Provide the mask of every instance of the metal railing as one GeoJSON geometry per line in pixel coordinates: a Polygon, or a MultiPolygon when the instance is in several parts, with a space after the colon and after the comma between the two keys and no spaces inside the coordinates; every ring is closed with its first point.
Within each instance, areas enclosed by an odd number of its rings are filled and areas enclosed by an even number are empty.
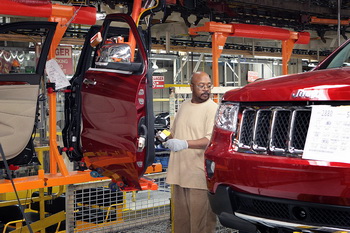
{"type": "Polygon", "coordinates": [[[109,181],[93,182],[69,185],[66,194],[66,228],[67,232],[100,232],[133,231],[132,229],[148,226],[161,227],[156,223],[167,220],[169,224],[162,224],[163,228],[170,225],[170,186],[165,183],[165,172],[147,175],[148,178],[153,179],[158,186],[158,190],[154,191],[147,190],[127,192],[119,191],[113,191],[108,188],[109,181]]]}

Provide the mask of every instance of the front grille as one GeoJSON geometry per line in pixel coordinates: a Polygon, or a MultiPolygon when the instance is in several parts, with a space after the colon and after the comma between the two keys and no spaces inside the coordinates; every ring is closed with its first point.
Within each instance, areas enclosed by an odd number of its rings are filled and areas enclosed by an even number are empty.
{"type": "Polygon", "coordinates": [[[291,138],[289,142],[289,147],[292,153],[301,153],[305,145],[306,138],[308,130],[311,114],[311,110],[300,109],[294,111],[293,114],[291,129],[292,130],[290,134],[291,138]]]}
{"type": "Polygon", "coordinates": [[[248,109],[247,109],[243,111],[242,121],[240,133],[240,142],[239,146],[242,148],[250,148],[251,143],[253,140],[253,129],[255,120],[256,112],[256,111],[248,109]]]}
{"type": "Polygon", "coordinates": [[[233,206],[234,211],[240,213],[275,220],[311,225],[319,225],[333,227],[350,228],[350,207],[318,204],[315,204],[304,202],[281,199],[250,195],[233,192],[236,200],[237,206],[233,206]]]}
{"type": "Polygon", "coordinates": [[[289,218],[290,217],[287,205],[280,203],[275,203],[247,198],[244,198],[240,197],[240,206],[238,210],[239,211],[243,213],[247,213],[252,214],[256,216],[263,216],[268,218],[285,219],[289,218]]]}
{"type": "Polygon", "coordinates": [[[240,149],[253,151],[257,153],[269,153],[281,155],[291,154],[298,155],[302,154],[305,144],[307,132],[311,115],[311,109],[303,107],[282,107],[266,108],[246,107],[242,112],[240,127],[237,137],[237,144],[240,149]]]}
{"type": "Polygon", "coordinates": [[[283,110],[278,110],[274,111],[273,122],[272,121],[271,134],[270,144],[269,146],[271,151],[279,151],[284,152],[288,138],[289,123],[290,121],[291,111],[289,110],[281,109],[283,110]]]}
{"type": "Polygon", "coordinates": [[[266,110],[262,109],[264,110],[258,110],[257,112],[257,116],[256,116],[254,129],[253,136],[253,146],[254,150],[259,151],[266,151],[268,145],[268,141],[269,133],[271,127],[271,123],[272,111],[270,110],[266,110]]]}

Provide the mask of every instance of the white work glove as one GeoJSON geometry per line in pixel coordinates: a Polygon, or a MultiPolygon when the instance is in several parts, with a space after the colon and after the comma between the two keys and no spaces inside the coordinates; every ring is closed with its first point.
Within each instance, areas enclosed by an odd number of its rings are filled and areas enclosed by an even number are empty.
{"type": "Polygon", "coordinates": [[[169,150],[174,151],[176,152],[181,150],[186,149],[188,148],[188,144],[186,140],[172,139],[170,139],[164,143],[164,145],[165,147],[171,149],[169,150]]]}

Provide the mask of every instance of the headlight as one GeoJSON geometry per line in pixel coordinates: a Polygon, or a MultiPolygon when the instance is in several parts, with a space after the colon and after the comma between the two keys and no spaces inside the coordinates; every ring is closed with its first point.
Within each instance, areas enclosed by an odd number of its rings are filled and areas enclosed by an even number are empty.
{"type": "Polygon", "coordinates": [[[216,126],[218,127],[226,130],[235,132],[237,127],[237,120],[239,108],[239,104],[235,103],[222,103],[219,107],[216,116],[216,126]]]}

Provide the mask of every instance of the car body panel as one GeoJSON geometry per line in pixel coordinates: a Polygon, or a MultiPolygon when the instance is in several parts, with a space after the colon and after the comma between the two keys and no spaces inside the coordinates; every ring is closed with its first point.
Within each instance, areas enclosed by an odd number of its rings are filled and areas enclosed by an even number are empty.
{"type": "MultiPolygon", "coordinates": [[[[216,165],[216,171],[214,177],[208,180],[208,185],[209,191],[214,193],[218,185],[226,184],[238,191],[245,193],[303,201],[310,201],[314,200],[320,203],[326,204],[343,205],[350,205],[350,193],[349,180],[350,164],[331,162],[321,162],[313,161],[297,158],[241,153],[231,150],[232,146],[229,143],[225,144],[221,143],[212,143],[206,152],[206,159],[215,161],[216,165]]],[[[220,129],[215,129],[213,134],[221,134],[220,129]]]]}
{"type": "Polygon", "coordinates": [[[336,101],[343,101],[349,99],[350,85],[350,68],[346,67],[341,69],[337,69],[321,70],[299,74],[284,76],[277,78],[275,78],[261,82],[257,82],[249,84],[243,88],[225,93],[223,97],[223,101],[253,102],[257,101],[261,102],[266,101],[307,101],[311,100],[320,101],[325,101],[329,100],[336,101]]]}
{"type": "MultiPolygon", "coordinates": [[[[247,222],[247,226],[252,224],[262,232],[270,227],[282,228],[290,225],[293,230],[302,229],[303,225],[328,231],[334,229],[350,229],[350,222],[339,220],[346,216],[350,215],[350,163],[340,162],[333,162],[331,157],[327,161],[314,159],[303,159],[303,151],[294,153],[289,147],[282,147],[275,151],[271,144],[275,137],[272,125],[286,129],[278,136],[284,146],[291,140],[293,114],[284,121],[277,121],[276,112],[309,111],[310,115],[314,106],[319,105],[333,107],[350,105],[350,76],[349,61],[350,41],[348,41],[313,70],[309,72],[278,77],[249,84],[242,88],[229,91],[222,97],[222,105],[237,106],[237,120],[231,131],[215,125],[210,143],[205,153],[207,182],[211,205],[214,211],[226,226],[233,227],[238,227],[242,226],[234,223],[234,219],[238,217],[247,222]],[[262,145],[253,138],[258,136],[259,131],[268,134],[265,148],[253,147],[262,145]],[[259,111],[271,111],[271,118],[263,122],[263,115],[258,115],[259,111]],[[241,136],[248,141],[241,142],[241,136]],[[244,120],[243,115],[252,120],[244,120]],[[248,132],[249,136],[241,135],[248,132]],[[287,131],[287,136],[282,134],[287,131]]],[[[303,129],[307,132],[308,128],[298,128],[303,129]]],[[[306,120],[305,126],[310,124],[306,120]]]]}

